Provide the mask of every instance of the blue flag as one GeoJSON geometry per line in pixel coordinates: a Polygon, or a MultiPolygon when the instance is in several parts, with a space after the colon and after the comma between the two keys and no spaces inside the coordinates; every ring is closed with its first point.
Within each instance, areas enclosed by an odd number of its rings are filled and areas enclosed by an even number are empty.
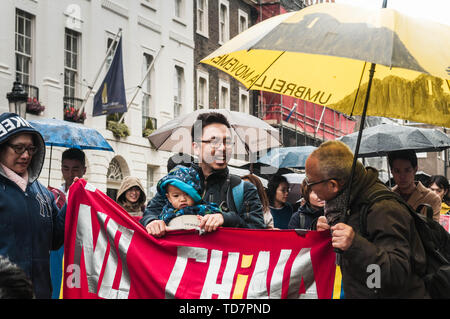
{"type": "Polygon", "coordinates": [[[122,38],[120,38],[112,63],[99,89],[94,98],[93,116],[98,116],[113,113],[122,113],[127,111],[127,107],[123,73],[122,52],[122,38]]]}

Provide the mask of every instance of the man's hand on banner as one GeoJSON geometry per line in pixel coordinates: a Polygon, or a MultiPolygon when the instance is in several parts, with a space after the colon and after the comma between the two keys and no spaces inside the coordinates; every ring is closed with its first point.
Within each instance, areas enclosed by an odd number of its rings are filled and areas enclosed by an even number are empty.
{"type": "Polygon", "coordinates": [[[199,228],[204,230],[207,232],[211,232],[217,230],[217,228],[223,225],[224,221],[222,214],[218,213],[214,214],[207,214],[201,217],[200,221],[199,228]]]}
{"type": "Polygon", "coordinates": [[[323,231],[328,230],[330,229],[330,225],[329,225],[325,216],[320,216],[317,221],[317,225],[316,230],[319,231],[323,231]]]}
{"type": "Polygon", "coordinates": [[[168,230],[170,230],[170,228],[166,226],[165,222],[162,220],[153,220],[153,221],[148,224],[147,223],[146,229],[149,234],[154,236],[155,237],[161,237],[165,235],[168,230]]]}

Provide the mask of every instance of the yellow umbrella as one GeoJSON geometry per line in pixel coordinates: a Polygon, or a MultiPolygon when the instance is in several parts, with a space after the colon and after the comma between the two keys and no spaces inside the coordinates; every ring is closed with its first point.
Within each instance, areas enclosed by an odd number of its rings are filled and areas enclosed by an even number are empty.
{"type": "Polygon", "coordinates": [[[319,104],[347,114],[363,115],[365,105],[368,115],[398,118],[450,127],[450,27],[439,23],[410,17],[388,8],[372,9],[333,3],[324,3],[308,7],[302,10],[277,16],[257,24],[228,42],[201,61],[222,70],[238,80],[249,89],[260,90],[287,95],[319,104]]]}
{"type": "MultiPolygon", "coordinates": [[[[222,70],[238,80],[249,89],[260,90],[288,95],[322,105],[344,113],[362,115],[350,181],[353,177],[366,115],[398,118],[450,127],[450,27],[439,23],[413,18],[387,8],[385,0],[381,9],[371,9],[333,3],[317,4],[298,11],[277,16],[259,23],[232,39],[201,61],[222,70]]],[[[350,194],[349,190],[346,203],[349,208],[350,194]]]]}

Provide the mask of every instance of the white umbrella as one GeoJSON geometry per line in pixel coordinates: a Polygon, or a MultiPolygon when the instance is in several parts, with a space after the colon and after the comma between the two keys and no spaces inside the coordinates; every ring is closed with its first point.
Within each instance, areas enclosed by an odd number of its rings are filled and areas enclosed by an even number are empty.
{"type": "Polygon", "coordinates": [[[222,109],[209,109],[205,110],[198,110],[188,114],[180,116],[170,121],[154,132],[148,137],[150,141],[156,149],[161,150],[193,154],[192,147],[191,129],[199,114],[204,113],[214,112],[223,114],[227,119],[231,127],[236,143],[233,150],[233,154],[250,154],[267,149],[280,146],[280,139],[278,130],[274,128],[262,120],[254,116],[244,113],[222,109]]]}

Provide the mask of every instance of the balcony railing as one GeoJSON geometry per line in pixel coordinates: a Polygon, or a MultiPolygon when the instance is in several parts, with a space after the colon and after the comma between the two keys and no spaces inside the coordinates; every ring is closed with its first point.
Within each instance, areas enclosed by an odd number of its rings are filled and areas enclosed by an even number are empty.
{"type": "Polygon", "coordinates": [[[80,113],[79,111],[83,103],[83,99],[76,98],[72,97],[65,97],[63,98],[64,110],[64,120],[80,123],[84,123],[84,121],[86,117],[86,113],[84,112],[80,113]]]}

